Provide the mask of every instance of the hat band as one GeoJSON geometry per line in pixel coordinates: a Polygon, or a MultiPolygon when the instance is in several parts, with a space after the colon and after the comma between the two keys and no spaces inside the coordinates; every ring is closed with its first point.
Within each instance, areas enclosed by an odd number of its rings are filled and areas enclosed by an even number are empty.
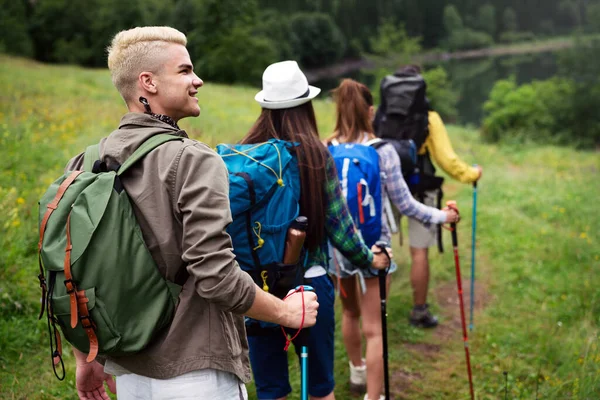
{"type": "MultiPolygon", "coordinates": [[[[304,94],[301,95],[293,99],[285,100],[278,100],[281,101],[286,101],[298,99],[308,97],[310,93],[310,87],[309,87],[304,94]]],[[[274,101],[266,100],[268,99],[263,99],[263,101],[268,102],[272,102],[274,101]]]]}

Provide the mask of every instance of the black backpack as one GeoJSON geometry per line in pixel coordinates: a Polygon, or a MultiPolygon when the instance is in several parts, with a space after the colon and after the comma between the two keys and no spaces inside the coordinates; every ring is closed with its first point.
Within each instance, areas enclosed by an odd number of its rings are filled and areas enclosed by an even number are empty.
{"type": "Polygon", "coordinates": [[[428,135],[428,117],[429,105],[426,95],[426,84],[420,73],[398,72],[393,75],[388,75],[382,80],[380,85],[381,103],[377,111],[375,122],[376,135],[385,139],[394,146],[400,157],[401,161],[403,174],[408,181],[417,166],[417,152],[425,141],[428,135]]]}
{"type": "MultiPolygon", "coordinates": [[[[412,193],[419,201],[423,202],[425,191],[437,190],[437,208],[441,208],[443,178],[435,176],[435,168],[427,152],[421,156],[417,154],[429,135],[428,114],[430,107],[426,95],[427,86],[422,76],[417,71],[405,68],[391,75],[385,76],[382,80],[380,86],[381,101],[375,117],[374,128],[376,135],[384,139],[394,146],[400,158],[402,173],[412,193]]],[[[441,241],[441,228],[438,226],[438,247],[441,253],[443,249],[441,241]]]]}

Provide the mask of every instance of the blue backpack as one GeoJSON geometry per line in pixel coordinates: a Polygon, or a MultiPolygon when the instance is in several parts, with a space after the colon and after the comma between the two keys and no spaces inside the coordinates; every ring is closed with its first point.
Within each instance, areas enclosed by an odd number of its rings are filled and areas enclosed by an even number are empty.
{"type": "Polygon", "coordinates": [[[364,144],[352,143],[345,143],[341,144],[334,140],[328,147],[335,162],[342,191],[355,224],[359,230],[366,245],[370,247],[380,238],[382,227],[382,207],[381,180],[379,164],[379,157],[375,148],[385,143],[380,139],[374,139],[364,144]]]}
{"type": "Polygon", "coordinates": [[[217,145],[217,152],[222,158],[229,172],[230,188],[229,198],[233,222],[228,226],[227,231],[231,237],[236,259],[242,269],[251,275],[255,282],[264,290],[280,298],[284,297],[289,290],[302,283],[303,274],[302,265],[282,265],[287,229],[299,214],[300,175],[296,157],[293,148],[297,145],[285,141],[272,139],[266,142],[257,144],[233,145],[223,144],[217,145]]]}

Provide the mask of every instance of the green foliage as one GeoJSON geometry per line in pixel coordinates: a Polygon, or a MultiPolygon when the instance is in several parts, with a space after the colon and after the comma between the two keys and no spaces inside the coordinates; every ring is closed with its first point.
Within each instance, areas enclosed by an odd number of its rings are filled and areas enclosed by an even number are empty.
{"type": "Polygon", "coordinates": [[[427,97],[430,103],[432,109],[439,113],[443,120],[448,121],[452,121],[456,119],[457,115],[456,105],[458,100],[457,92],[453,89],[449,80],[447,72],[440,66],[423,72],[423,76],[427,85],[427,97]]]}
{"type": "Polygon", "coordinates": [[[600,32],[600,3],[594,3],[588,5],[586,9],[586,18],[587,24],[592,32],[600,32]]]}
{"type": "Polygon", "coordinates": [[[11,54],[20,55],[29,57],[33,56],[33,43],[28,33],[27,4],[27,0],[0,0],[0,9],[3,11],[0,14],[0,52],[5,52],[11,54]]]}
{"type": "MultiPolygon", "coordinates": [[[[321,53],[307,64],[319,68],[342,58],[357,58],[363,53],[389,54],[397,40],[388,40],[404,27],[408,38],[421,38],[419,45],[426,49],[443,47],[447,50],[477,48],[491,44],[489,37],[497,40],[501,33],[523,30],[537,35],[566,34],[578,31],[584,19],[586,29],[598,31],[598,2],[589,0],[544,0],[542,7],[538,1],[526,2],[515,0],[422,0],[418,2],[403,0],[379,0],[372,2],[349,0],[299,0],[292,2],[269,0],[129,0],[0,0],[0,51],[33,57],[44,62],[69,63],[98,67],[106,65],[105,49],[114,35],[119,31],[137,26],[160,25],[174,26],[191,38],[189,50],[198,57],[215,50],[223,38],[229,35],[235,27],[250,28],[254,35],[273,40],[279,59],[297,58],[296,53],[310,59],[312,40],[299,38],[304,33],[299,25],[290,32],[290,22],[298,13],[315,12],[326,16],[331,21],[305,21],[316,42],[315,50],[321,53]],[[326,41],[330,38],[334,39],[328,50],[326,41]],[[393,26],[385,22],[393,18],[393,26]]],[[[517,38],[505,35],[504,42],[513,42],[517,38]]]]}
{"type": "Polygon", "coordinates": [[[522,42],[533,41],[537,38],[533,32],[525,31],[521,31],[517,32],[513,31],[509,31],[507,32],[500,33],[499,40],[502,43],[515,43],[522,42]]]}
{"type": "Polygon", "coordinates": [[[30,31],[35,45],[36,59],[64,63],[75,63],[88,66],[106,66],[106,61],[105,49],[114,35],[121,30],[143,25],[163,25],[165,20],[170,21],[174,0],[133,0],[124,2],[119,0],[47,0],[36,2],[31,19],[30,31]]]}
{"type": "Polygon", "coordinates": [[[481,32],[468,28],[464,28],[459,30],[455,30],[441,43],[445,48],[451,51],[465,50],[482,48],[491,46],[494,42],[492,37],[488,33],[481,32]]]}
{"type": "MultiPolygon", "coordinates": [[[[179,30],[187,35],[197,28],[201,29],[198,23],[198,18],[202,18],[202,1],[196,0],[177,0],[173,12],[171,26],[179,30]]],[[[189,37],[188,42],[189,44],[189,37]]]]}
{"type": "Polygon", "coordinates": [[[545,19],[539,22],[539,30],[541,35],[549,36],[554,35],[556,30],[553,20],[549,19],[545,19]]]}
{"type": "Polygon", "coordinates": [[[502,18],[502,23],[503,31],[508,32],[513,32],[518,30],[517,17],[517,16],[515,12],[511,7],[508,7],[504,9],[504,10],[502,18]]]}
{"type": "Polygon", "coordinates": [[[565,111],[564,107],[565,101],[573,96],[573,89],[572,82],[560,79],[555,79],[547,81],[538,81],[528,84],[517,86],[514,78],[500,81],[495,84],[490,94],[489,100],[484,104],[484,110],[487,115],[483,122],[482,131],[484,138],[492,142],[511,140],[536,140],[542,142],[561,136],[564,132],[556,132],[556,128],[562,125],[562,115],[565,111]]]}
{"type": "Polygon", "coordinates": [[[284,46],[276,46],[275,37],[271,40],[267,30],[276,26],[276,16],[270,16],[266,25],[257,28],[255,24],[259,13],[257,2],[253,0],[240,2],[233,0],[205,0],[199,1],[186,0],[175,9],[175,16],[176,26],[187,32],[188,42],[188,49],[200,77],[209,81],[217,82],[240,83],[255,85],[260,85],[262,73],[267,65],[276,61],[284,52],[284,46]],[[177,22],[180,16],[182,21],[177,22]]]}
{"type": "Polygon", "coordinates": [[[212,81],[247,83],[259,87],[264,69],[270,64],[278,60],[278,55],[273,41],[262,36],[255,36],[249,27],[235,26],[228,34],[223,36],[218,47],[204,55],[197,64],[198,69],[204,79],[212,81]]]}
{"type": "Polygon", "coordinates": [[[496,18],[496,11],[495,7],[491,4],[487,3],[479,7],[476,20],[474,22],[473,28],[482,32],[486,33],[492,37],[495,37],[497,29],[496,18]]]}
{"type": "Polygon", "coordinates": [[[276,61],[295,59],[295,55],[292,49],[291,40],[291,35],[290,18],[272,9],[265,10],[261,10],[259,16],[260,23],[256,24],[253,30],[254,34],[260,36],[270,39],[277,53],[276,61]]]}
{"type": "Polygon", "coordinates": [[[497,82],[484,106],[486,114],[483,124],[483,136],[493,142],[505,140],[531,140],[541,142],[551,142],[572,145],[583,148],[592,148],[600,144],[600,117],[596,111],[600,106],[600,40],[588,42],[580,42],[577,46],[562,53],[559,60],[560,76],[546,81],[540,81],[518,86],[514,79],[497,82]]]}
{"type": "Polygon", "coordinates": [[[453,32],[461,30],[464,28],[463,22],[461,17],[455,5],[449,4],[444,8],[443,17],[443,23],[445,30],[448,35],[452,35],[453,32]]]}
{"type": "MultiPolygon", "coordinates": [[[[444,9],[444,26],[447,36],[441,43],[444,48],[451,51],[463,50],[480,48],[489,46],[493,44],[493,39],[491,35],[487,33],[478,31],[464,26],[462,19],[455,5],[449,4],[444,9]]],[[[482,12],[489,13],[489,8],[482,12]]],[[[492,8],[492,17],[494,12],[492,8]]]]}
{"type": "Polygon", "coordinates": [[[385,56],[393,55],[397,57],[400,56],[404,60],[398,60],[399,63],[408,63],[411,57],[421,51],[421,38],[417,37],[409,37],[403,24],[398,25],[391,19],[384,19],[378,28],[377,35],[371,41],[371,48],[374,54],[385,56]]]}
{"type": "MultiPolygon", "coordinates": [[[[509,399],[533,399],[539,386],[539,399],[595,399],[600,385],[599,317],[600,258],[597,201],[600,197],[598,153],[542,145],[492,145],[481,142],[475,130],[447,126],[454,148],[465,162],[482,164],[485,170],[479,189],[477,240],[477,302],[484,306],[475,313],[475,329],[468,333],[476,396],[482,400],[496,400],[504,396],[502,371],[509,371],[509,399]]],[[[73,356],[65,350],[66,380],[59,383],[52,374],[49,359],[46,326],[36,320],[40,298],[36,282],[37,202],[45,188],[58,176],[69,158],[108,133],[117,125],[125,107],[111,83],[108,71],[46,65],[0,55],[0,215],[4,216],[0,224],[0,399],[76,399],[73,356]]],[[[394,253],[400,269],[394,275],[388,303],[390,376],[409,376],[410,384],[392,385],[393,396],[414,399],[467,399],[468,390],[451,253],[430,252],[431,268],[430,303],[442,321],[437,333],[411,328],[406,318],[412,302],[409,275],[410,261],[407,246],[399,247],[394,237],[394,253]]],[[[213,146],[220,142],[234,143],[249,129],[261,110],[253,99],[256,89],[209,84],[200,88],[201,117],[182,120],[180,125],[192,136],[213,146]]],[[[457,199],[464,220],[459,226],[459,251],[463,261],[463,288],[467,289],[472,187],[447,180],[444,188],[447,198],[457,199]]],[[[340,326],[341,304],[336,300],[335,369],[337,398],[352,399],[348,389],[348,361],[343,345],[340,326]]],[[[333,130],[335,112],[333,103],[316,99],[314,103],[322,138],[333,130]]],[[[289,400],[298,399],[299,369],[294,351],[290,351],[290,380],[294,388],[289,400]]],[[[256,399],[253,388],[249,386],[249,399],[256,399]]],[[[443,239],[448,246],[448,233],[443,239]]]]}
{"type": "Polygon", "coordinates": [[[342,33],[333,20],[329,15],[321,13],[297,13],[292,16],[290,20],[291,35],[290,39],[293,52],[295,59],[299,61],[301,65],[307,68],[315,67],[330,64],[340,59],[345,52],[346,44],[346,40],[342,33]]]}
{"type": "Polygon", "coordinates": [[[569,104],[571,117],[567,123],[572,137],[583,146],[589,147],[600,144],[600,116],[597,111],[600,107],[600,40],[596,39],[589,41],[581,41],[574,47],[565,51],[559,56],[560,75],[573,81],[574,94],[569,104]]]}
{"type": "Polygon", "coordinates": [[[562,0],[558,6],[558,18],[562,25],[568,27],[575,27],[581,25],[581,15],[578,2],[574,0],[562,0]]]}

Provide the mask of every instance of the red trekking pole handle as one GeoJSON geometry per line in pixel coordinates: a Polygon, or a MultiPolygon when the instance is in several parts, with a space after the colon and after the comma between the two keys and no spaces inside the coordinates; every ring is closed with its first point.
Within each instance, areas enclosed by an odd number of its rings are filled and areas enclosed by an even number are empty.
{"type": "MultiPolygon", "coordinates": [[[[452,243],[454,248],[457,249],[458,247],[458,242],[456,228],[456,222],[452,222],[450,225],[451,227],[452,243]]],[[[459,213],[456,201],[452,200],[446,203],[447,207],[457,212],[457,214],[459,213]]]]}

